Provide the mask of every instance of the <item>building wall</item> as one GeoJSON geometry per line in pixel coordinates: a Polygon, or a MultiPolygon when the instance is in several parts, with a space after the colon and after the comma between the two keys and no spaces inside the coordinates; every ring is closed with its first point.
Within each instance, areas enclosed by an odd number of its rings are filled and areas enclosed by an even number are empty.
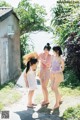
{"type": "MultiPolygon", "coordinates": [[[[0,30],[0,44],[2,40],[3,43],[3,40],[7,39],[8,41],[8,63],[9,71],[9,75],[8,75],[9,77],[6,76],[6,73],[5,76],[7,77],[2,80],[1,76],[0,78],[1,84],[2,84],[7,81],[15,78],[19,75],[20,71],[20,65],[21,67],[20,62],[20,41],[19,36],[20,38],[19,27],[19,22],[16,17],[12,14],[13,15],[11,15],[6,19],[4,21],[0,22],[0,28],[3,28],[1,29],[0,30]],[[8,26],[13,26],[14,31],[14,35],[10,36],[8,36],[8,26]]],[[[4,65],[0,66],[0,77],[2,73],[1,72],[2,69],[5,64],[6,65],[6,62],[2,62],[3,65],[4,63],[4,65]]],[[[6,51],[0,51],[0,56],[4,53],[6,51]]],[[[0,58],[0,61],[4,61],[2,59],[5,57],[0,57],[0,58]]]]}

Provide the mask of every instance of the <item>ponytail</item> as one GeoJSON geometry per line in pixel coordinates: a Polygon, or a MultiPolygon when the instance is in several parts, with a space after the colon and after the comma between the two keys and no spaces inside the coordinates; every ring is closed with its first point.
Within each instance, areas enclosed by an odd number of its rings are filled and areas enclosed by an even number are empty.
{"type": "Polygon", "coordinates": [[[26,74],[29,70],[31,65],[35,64],[39,61],[35,58],[31,58],[27,63],[27,67],[26,65],[27,69],[26,67],[26,74]]]}
{"type": "Polygon", "coordinates": [[[30,61],[28,61],[27,64],[26,73],[29,71],[30,67],[30,61]]]}
{"type": "Polygon", "coordinates": [[[49,43],[46,43],[48,44],[44,46],[44,51],[46,48],[49,52],[51,49],[51,47],[49,43]]]}

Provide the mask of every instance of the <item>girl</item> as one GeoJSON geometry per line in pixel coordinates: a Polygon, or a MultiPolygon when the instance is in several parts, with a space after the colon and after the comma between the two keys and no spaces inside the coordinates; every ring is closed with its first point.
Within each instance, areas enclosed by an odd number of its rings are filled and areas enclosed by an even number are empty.
{"type": "Polygon", "coordinates": [[[40,75],[39,75],[41,83],[43,95],[44,99],[41,104],[42,104],[42,106],[50,104],[49,103],[48,96],[48,92],[47,87],[50,76],[50,71],[51,59],[51,55],[49,53],[51,48],[49,43],[48,42],[46,46],[44,46],[44,53],[42,53],[39,55],[40,65],[40,75]]]}
{"type": "Polygon", "coordinates": [[[53,109],[54,109],[58,108],[61,102],[61,96],[58,90],[58,87],[63,80],[63,76],[64,66],[64,60],[61,58],[62,52],[61,48],[58,46],[54,47],[53,48],[54,56],[52,56],[51,70],[51,87],[55,94],[56,102],[53,109]]]}
{"type": "Polygon", "coordinates": [[[26,84],[26,88],[27,86],[29,88],[28,97],[28,102],[27,107],[29,108],[33,108],[35,104],[32,103],[32,99],[34,94],[34,91],[37,87],[36,74],[37,62],[39,61],[35,58],[30,58],[28,62],[27,63],[27,67],[24,73],[24,79],[26,84]]]}

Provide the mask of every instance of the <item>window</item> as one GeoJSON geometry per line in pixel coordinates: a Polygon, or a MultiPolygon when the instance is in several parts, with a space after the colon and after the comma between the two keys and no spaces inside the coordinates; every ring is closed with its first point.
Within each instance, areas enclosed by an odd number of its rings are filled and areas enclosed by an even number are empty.
{"type": "Polygon", "coordinates": [[[14,26],[12,25],[8,25],[8,35],[14,35],[14,26]]]}

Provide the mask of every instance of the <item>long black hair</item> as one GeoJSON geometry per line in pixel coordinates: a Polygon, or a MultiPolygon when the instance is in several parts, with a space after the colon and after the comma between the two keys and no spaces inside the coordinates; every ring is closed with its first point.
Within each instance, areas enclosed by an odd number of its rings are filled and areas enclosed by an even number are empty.
{"type": "Polygon", "coordinates": [[[61,54],[62,56],[62,51],[60,46],[54,46],[53,49],[53,51],[58,52],[59,57],[61,54]]]}
{"type": "Polygon", "coordinates": [[[26,74],[29,70],[31,65],[32,66],[34,64],[35,64],[39,61],[35,58],[31,58],[27,63],[27,67],[26,65],[27,69],[26,67],[26,74]]]}
{"type": "Polygon", "coordinates": [[[44,46],[44,51],[46,48],[49,52],[51,49],[51,47],[49,43],[46,43],[48,44],[44,46]]]}

